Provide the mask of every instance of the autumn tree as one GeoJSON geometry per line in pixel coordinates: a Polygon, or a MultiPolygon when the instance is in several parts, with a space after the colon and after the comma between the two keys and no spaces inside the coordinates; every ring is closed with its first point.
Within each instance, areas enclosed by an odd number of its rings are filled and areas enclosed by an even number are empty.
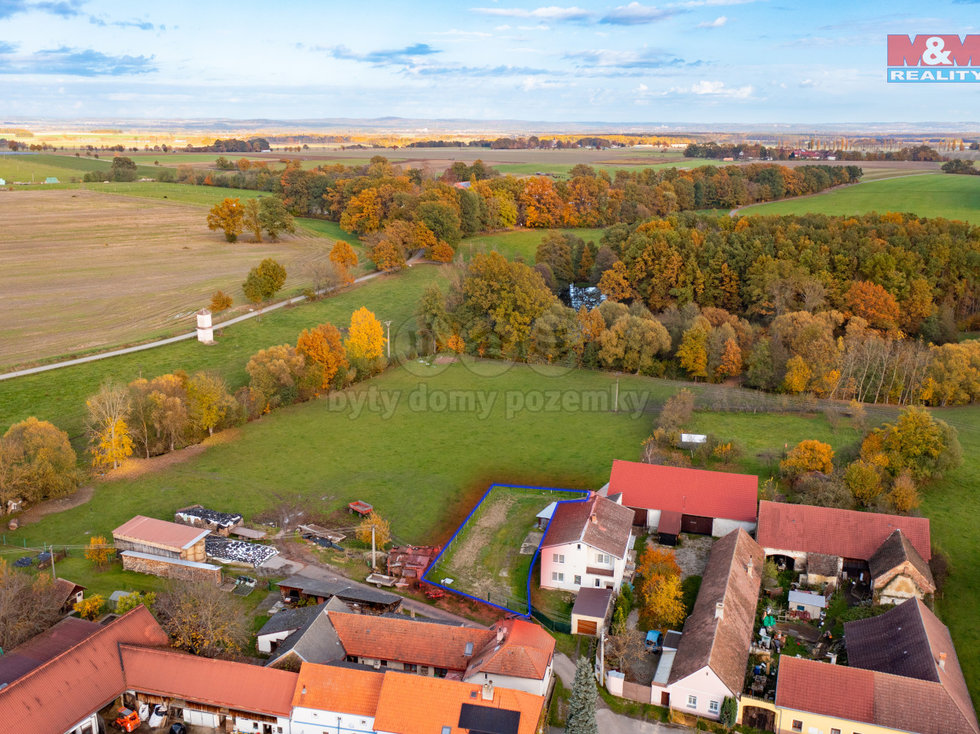
{"type": "Polygon", "coordinates": [[[671,344],[670,336],[662,324],[656,320],[627,315],[617,320],[610,329],[603,332],[600,339],[599,359],[608,367],[613,367],[638,374],[653,374],[658,363],[656,357],[669,351],[671,344]]]}
{"type": "Polygon", "coordinates": [[[683,593],[680,581],[680,570],[673,552],[656,548],[647,548],[643,553],[638,563],[637,573],[641,578],[638,588],[637,599],[641,618],[648,628],[661,628],[674,626],[683,622],[686,612],[683,601],[683,593]]]}
{"type": "Polygon", "coordinates": [[[736,377],[741,374],[742,368],[742,358],[741,351],[735,338],[730,338],[725,341],[719,365],[715,368],[715,376],[720,379],[727,377],[736,377]]]}
{"type": "Polygon", "coordinates": [[[285,282],[287,276],[285,268],[273,259],[267,257],[256,267],[250,270],[246,279],[242,286],[244,292],[249,301],[256,304],[269,300],[281,289],[285,282]]]}
{"type": "Polygon", "coordinates": [[[350,244],[342,240],[337,240],[332,248],[330,252],[329,259],[337,269],[339,277],[344,284],[349,284],[355,282],[351,271],[358,265],[358,259],[356,254],[350,244]]]}
{"type": "Polygon", "coordinates": [[[262,242],[262,225],[259,218],[260,205],[258,198],[248,198],[242,206],[242,225],[244,230],[251,232],[256,242],[262,242]]]}
{"type": "Polygon", "coordinates": [[[797,394],[805,391],[810,383],[812,375],[812,371],[806,361],[800,355],[795,355],[786,362],[786,372],[783,380],[782,387],[785,392],[792,394],[797,394]]]}
{"type": "Polygon", "coordinates": [[[0,508],[9,500],[19,498],[29,503],[37,502],[49,498],[66,496],[77,488],[79,480],[76,455],[69,441],[68,434],[46,421],[40,421],[33,416],[11,426],[0,440],[0,508]]]}
{"type": "Polygon", "coordinates": [[[390,524],[376,512],[370,512],[360,523],[357,528],[356,535],[359,541],[369,544],[372,542],[372,532],[375,546],[380,549],[385,547],[391,540],[390,524]]]}
{"type": "Polygon", "coordinates": [[[445,263],[452,262],[455,252],[451,246],[447,242],[440,240],[436,244],[431,250],[430,259],[436,262],[445,263]]]}
{"type": "Polygon", "coordinates": [[[105,598],[98,594],[93,594],[74,604],[74,609],[82,619],[93,621],[99,618],[105,609],[106,603],[105,598]]]}
{"type": "Polygon", "coordinates": [[[214,372],[198,372],[188,379],[186,389],[188,417],[195,428],[213,435],[214,429],[222,425],[234,405],[234,401],[229,392],[224,378],[214,372]]]}
{"type": "Polygon", "coordinates": [[[89,542],[85,549],[84,554],[85,558],[94,564],[100,570],[105,568],[116,554],[112,544],[108,543],[105,536],[98,535],[90,537],[89,542]]]}
{"type": "Polygon", "coordinates": [[[244,209],[238,198],[227,198],[211,208],[207,217],[207,223],[210,230],[223,230],[227,242],[235,242],[244,229],[244,209]]]}
{"type": "Polygon", "coordinates": [[[282,405],[288,405],[300,400],[309,399],[319,387],[320,379],[310,380],[306,358],[291,345],[285,344],[270,347],[262,350],[252,356],[246,366],[246,370],[250,377],[250,388],[261,398],[263,409],[267,411],[282,405]]]}
{"type": "Polygon", "coordinates": [[[296,350],[305,357],[308,363],[318,365],[320,372],[320,382],[319,389],[324,390],[329,388],[338,374],[343,374],[349,365],[340,332],[336,327],[329,323],[323,323],[311,329],[304,329],[300,334],[297,340],[296,350]]]}
{"type": "Polygon", "coordinates": [[[873,328],[884,330],[896,329],[899,319],[899,306],[894,296],[881,286],[875,283],[866,281],[854,281],[845,295],[847,305],[855,315],[861,317],[873,328]]]}
{"type": "Polygon", "coordinates": [[[207,658],[239,654],[247,643],[249,631],[247,621],[242,614],[235,597],[227,593],[214,583],[200,581],[188,583],[174,583],[158,597],[157,611],[161,624],[170,637],[173,646],[207,658]]]}
{"type": "Polygon", "coordinates": [[[695,403],[694,393],[685,388],[672,396],[667,400],[659,416],[657,426],[667,431],[676,431],[685,426],[692,419],[695,403]]]}
{"type": "Polygon", "coordinates": [[[211,300],[209,306],[210,311],[215,314],[220,313],[230,308],[233,303],[232,297],[220,290],[211,295],[211,300]]]}
{"type": "Polygon", "coordinates": [[[157,596],[156,592],[142,592],[134,591],[130,593],[120,597],[117,602],[114,612],[120,616],[140,606],[144,606],[152,612],[156,602],[157,596]]]}
{"type": "Polygon", "coordinates": [[[830,445],[816,440],[808,439],[800,442],[788,453],[785,459],[780,462],[780,469],[787,475],[793,477],[810,472],[820,472],[824,474],[830,474],[833,470],[833,461],[834,451],[830,445]]]}
{"type": "Polygon", "coordinates": [[[676,354],[680,364],[692,378],[707,377],[708,361],[707,347],[710,325],[705,319],[699,317],[690,328],[684,332],[676,354]]]}
{"type": "Polygon", "coordinates": [[[362,307],[352,314],[348,336],[344,343],[349,357],[353,359],[372,361],[383,357],[386,342],[383,326],[373,313],[365,307],[362,307]]]}
{"type": "Polygon", "coordinates": [[[922,481],[939,477],[962,462],[962,451],[955,430],[944,422],[936,419],[924,408],[910,407],[903,410],[895,424],[887,423],[869,433],[862,442],[861,453],[862,458],[888,471],[892,477],[907,471],[913,480],[922,481]]]}
{"type": "Polygon", "coordinates": [[[49,574],[41,573],[34,575],[18,571],[4,559],[0,557],[0,649],[9,650],[50,628],[62,617],[61,606],[63,601],[55,587],[49,574]]]}
{"type": "Polygon", "coordinates": [[[295,220],[282,201],[278,196],[265,196],[260,198],[257,217],[259,226],[264,230],[273,241],[277,241],[282,233],[294,234],[296,230],[295,220]]]}
{"type": "Polygon", "coordinates": [[[907,470],[899,474],[895,479],[890,490],[887,495],[887,500],[896,511],[902,513],[907,513],[919,506],[921,502],[915,481],[907,470]]]}
{"type": "Polygon", "coordinates": [[[387,238],[382,238],[369,250],[369,256],[379,271],[388,271],[397,270],[403,267],[406,262],[403,250],[393,241],[387,238]]]}
{"type": "Polygon", "coordinates": [[[598,282],[598,287],[601,293],[608,299],[614,301],[629,301],[636,295],[628,277],[626,267],[621,261],[617,260],[610,269],[603,272],[598,282]]]}
{"type": "Polygon", "coordinates": [[[98,393],[87,400],[88,418],[87,427],[92,446],[93,464],[96,468],[116,469],[122,461],[133,453],[133,443],[126,421],[126,417],[130,407],[130,394],[125,386],[107,380],[102,385],[98,393]]]}

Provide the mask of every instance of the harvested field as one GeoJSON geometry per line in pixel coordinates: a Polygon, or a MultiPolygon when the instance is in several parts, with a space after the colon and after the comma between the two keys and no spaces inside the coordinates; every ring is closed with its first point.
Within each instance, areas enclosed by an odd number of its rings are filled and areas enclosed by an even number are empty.
{"type": "Polygon", "coordinates": [[[283,293],[303,287],[305,266],[316,257],[325,255],[321,248],[329,243],[304,230],[277,243],[253,243],[249,234],[233,245],[225,242],[220,232],[210,232],[205,225],[205,209],[195,206],[103,194],[86,190],[0,192],[0,221],[4,221],[0,252],[7,275],[0,297],[0,369],[55,356],[188,331],[194,327],[194,312],[207,305],[214,290],[223,289],[234,297],[236,305],[246,303],[240,287],[248,270],[267,257],[275,257],[290,274],[283,293]]]}

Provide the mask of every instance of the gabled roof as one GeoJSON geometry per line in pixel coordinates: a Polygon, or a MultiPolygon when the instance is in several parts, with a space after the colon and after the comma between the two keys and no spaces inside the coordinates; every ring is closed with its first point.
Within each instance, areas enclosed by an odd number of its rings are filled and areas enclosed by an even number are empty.
{"type": "Polygon", "coordinates": [[[749,522],[755,522],[757,517],[758,478],[755,476],[649,464],[617,460],[613,464],[607,494],[622,493],[622,504],[627,507],[644,509],[667,510],[684,514],[749,522]]]}
{"type": "Polygon", "coordinates": [[[346,612],[350,609],[337,598],[333,597],[329,601],[311,608],[318,609],[318,613],[308,618],[305,624],[287,637],[280,643],[266,664],[271,667],[288,655],[295,655],[300,661],[312,663],[328,663],[343,659],[346,653],[326,612],[335,610],[346,612]]]}
{"type": "Polygon", "coordinates": [[[759,511],[759,520],[756,537],[760,545],[768,549],[824,554],[868,561],[884,542],[896,529],[900,529],[922,558],[928,561],[931,557],[929,519],[854,511],[834,508],[761,501],[759,511]]]}
{"type": "Polygon", "coordinates": [[[465,670],[475,651],[484,647],[494,635],[490,630],[467,627],[453,627],[428,623],[417,619],[400,619],[329,611],[327,614],[347,655],[374,659],[393,660],[459,671],[465,670]],[[470,653],[466,653],[469,644],[470,653]]]}
{"type": "Polygon", "coordinates": [[[913,598],[876,617],[845,623],[844,632],[849,664],[852,666],[940,684],[945,692],[964,715],[976,725],[976,719],[967,685],[960,666],[949,630],[921,600],[913,598]]]}
{"type": "Polygon", "coordinates": [[[291,703],[298,676],[294,673],[247,664],[195,656],[173,650],[122,645],[120,649],[125,676],[126,688],[155,695],[203,703],[213,706],[263,714],[288,717],[291,712],[291,703]]]}
{"type": "Polygon", "coordinates": [[[385,672],[313,664],[304,662],[301,666],[292,701],[292,706],[309,708],[368,717],[375,717],[385,672]]]}
{"type": "Polygon", "coordinates": [[[872,724],[886,728],[923,734],[976,734],[979,730],[971,707],[968,715],[957,705],[940,684],[886,673],[787,656],[781,656],[779,663],[775,702],[777,707],[835,717],[849,721],[872,724]]]}
{"type": "Polygon", "coordinates": [[[534,734],[545,701],[544,697],[510,689],[494,687],[492,700],[483,700],[483,686],[438,678],[417,676],[389,671],[384,676],[375,721],[375,730],[403,734],[436,734],[448,730],[452,734],[470,734],[471,730],[461,727],[460,720],[464,705],[519,713],[519,720],[516,734],[534,734]]]}
{"type": "Polygon", "coordinates": [[[538,625],[523,619],[508,619],[496,623],[491,629],[491,636],[481,649],[476,650],[464,675],[464,680],[480,673],[496,674],[530,679],[543,680],[553,657],[556,642],[554,638],[538,625]],[[503,639],[499,639],[502,633],[503,639]]]}
{"type": "Polygon", "coordinates": [[[869,569],[872,577],[876,578],[891,571],[897,567],[907,562],[926,579],[934,592],[935,583],[929,566],[905,535],[901,529],[895,529],[869,559],[869,569]]]}
{"type": "Polygon", "coordinates": [[[402,597],[392,593],[360,585],[355,586],[347,583],[316,579],[301,575],[294,575],[276,584],[280,587],[293,588],[299,589],[303,593],[311,596],[326,597],[336,596],[343,600],[358,603],[388,605],[400,601],[402,597]]]}
{"type": "Polygon", "coordinates": [[[81,642],[102,628],[99,624],[73,617],[66,617],[49,629],[13,648],[6,651],[0,658],[0,685],[11,682],[81,642]]]}
{"type": "Polygon", "coordinates": [[[47,731],[65,732],[88,715],[109,703],[126,688],[119,656],[119,645],[123,643],[150,646],[166,646],[170,640],[145,607],[140,606],[106,625],[85,639],[0,690],[0,721],[15,722],[43,722],[47,731]]]}
{"type": "Polygon", "coordinates": [[[634,515],[633,511],[594,493],[585,500],[559,502],[552,516],[541,547],[549,547],[580,542],[621,559],[626,556],[634,515]]]}
{"type": "Polygon", "coordinates": [[[315,605],[282,610],[273,615],[269,619],[256,634],[260,636],[288,631],[295,631],[308,626],[313,619],[327,606],[327,602],[315,605]]]}
{"type": "Polygon", "coordinates": [[[113,537],[145,543],[150,545],[180,550],[186,550],[210,533],[209,530],[138,515],[122,525],[113,530],[113,537]]]}
{"type": "Polygon", "coordinates": [[[706,667],[711,669],[724,685],[735,694],[741,693],[751,644],[764,560],[763,550],[744,530],[739,529],[726,535],[713,545],[693,611],[685,622],[669,679],[672,684],[706,667]],[[721,603],[721,620],[716,614],[721,603]]]}

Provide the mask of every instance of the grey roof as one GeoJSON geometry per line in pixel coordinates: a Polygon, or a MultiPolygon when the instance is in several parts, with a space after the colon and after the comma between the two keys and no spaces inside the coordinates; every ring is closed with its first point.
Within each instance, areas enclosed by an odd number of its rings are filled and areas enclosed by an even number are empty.
{"type": "Polygon", "coordinates": [[[283,610],[271,616],[257,633],[258,636],[296,630],[308,626],[315,616],[326,607],[327,602],[313,606],[292,608],[283,610]]]}
{"type": "Polygon", "coordinates": [[[667,650],[669,649],[676,650],[679,642],[682,636],[681,632],[673,630],[669,630],[665,635],[662,645],[663,649],[667,650]]]}
{"type": "Polygon", "coordinates": [[[612,589],[608,589],[588,587],[580,587],[571,614],[603,619],[607,614],[612,595],[612,589]]]}
{"type": "Polygon", "coordinates": [[[364,586],[309,578],[301,575],[295,575],[277,583],[279,587],[295,588],[306,594],[325,598],[335,596],[342,600],[358,603],[387,605],[402,601],[399,595],[364,586]]]}
{"type": "Polygon", "coordinates": [[[325,663],[344,659],[346,655],[327,613],[328,610],[336,610],[338,606],[343,607],[343,611],[349,611],[338,599],[334,598],[327,602],[307,609],[316,609],[317,613],[310,618],[306,624],[281,642],[266,665],[270,666],[289,654],[295,655],[302,661],[313,663],[325,663]]]}
{"type": "Polygon", "coordinates": [[[872,577],[876,578],[894,569],[907,561],[935,588],[935,583],[929,566],[908,539],[901,529],[895,529],[869,559],[869,569],[872,577]]]}

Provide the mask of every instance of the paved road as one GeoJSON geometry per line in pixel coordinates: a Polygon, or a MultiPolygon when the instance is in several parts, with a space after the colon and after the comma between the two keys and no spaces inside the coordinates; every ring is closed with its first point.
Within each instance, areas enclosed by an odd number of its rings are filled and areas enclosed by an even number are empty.
{"type": "Polygon", "coordinates": [[[613,713],[609,708],[599,708],[596,713],[599,734],[678,734],[692,731],[684,727],[671,726],[659,723],[641,721],[613,713]]]}
{"type": "MultiPolygon", "coordinates": [[[[195,331],[168,338],[134,346],[100,353],[78,358],[0,374],[0,381],[47,371],[69,366],[91,362],[154,348],[182,341],[197,338],[196,328],[195,331]]],[[[214,325],[216,331],[232,325],[290,305],[305,301],[307,297],[302,295],[273,304],[214,325]]],[[[364,283],[385,273],[379,272],[375,272],[356,278],[354,285],[364,283]]],[[[316,293],[322,296],[338,287],[322,289],[316,293]]],[[[415,263],[420,262],[420,258],[416,256],[407,262],[409,267],[415,263]]]]}

